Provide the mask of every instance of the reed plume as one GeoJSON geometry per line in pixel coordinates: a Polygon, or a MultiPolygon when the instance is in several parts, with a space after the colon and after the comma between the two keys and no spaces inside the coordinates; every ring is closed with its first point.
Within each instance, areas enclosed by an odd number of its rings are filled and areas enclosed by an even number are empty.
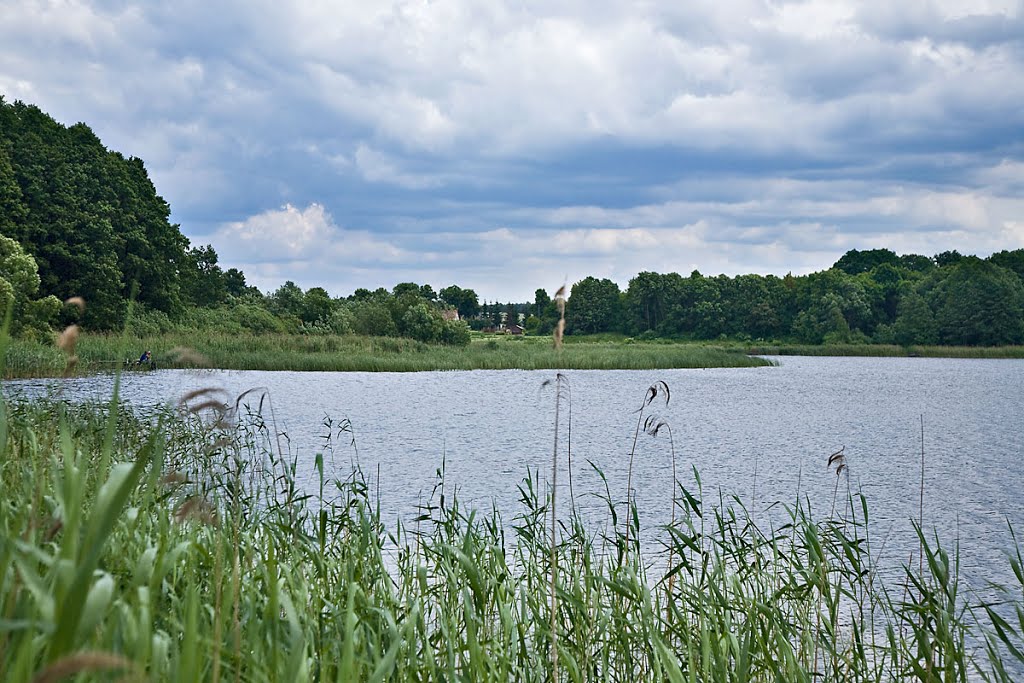
{"type": "Polygon", "coordinates": [[[644,412],[658,396],[663,396],[666,407],[670,400],[670,392],[668,384],[660,380],[648,387],[638,412],[638,419],[630,455],[627,475],[626,524],[625,544],[628,549],[630,539],[631,515],[632,474],[636,448],[639,434],[644,421],[644,412]]]}
{"type": "Polygon", "coordinates": [[[565,327],[566,284],[563,284],[556,292],[554,299],[559,315],[559,319],[554,330],[554,348],[561,350],[565,327]]]}

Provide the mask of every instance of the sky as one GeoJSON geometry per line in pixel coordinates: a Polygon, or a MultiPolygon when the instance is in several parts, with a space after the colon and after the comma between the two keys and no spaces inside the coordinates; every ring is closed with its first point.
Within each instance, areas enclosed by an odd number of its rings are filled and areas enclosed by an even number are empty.
{"type": "Polygon", "coordinates": [[[481,300],[524,301],[592,275],[625,285],[639,272],[800,274],[825,269],[849,249],[885,248],[929,255],[952,249],[981,255],[1024,247],[1024,0],[845,1],[677,0],[630,2],[607,0],[354,2],[350,0],[177,0],[173,3],[94,0],[0,0],[0,95],[37,105],[63,123],[86,122],[110,149],[141,158],[183,233],[195,244],[213,244],[224,268],[240,267],[250,283],[268,292],[287,280],[340,295],[408,281],[475,288],[481,300]]]}

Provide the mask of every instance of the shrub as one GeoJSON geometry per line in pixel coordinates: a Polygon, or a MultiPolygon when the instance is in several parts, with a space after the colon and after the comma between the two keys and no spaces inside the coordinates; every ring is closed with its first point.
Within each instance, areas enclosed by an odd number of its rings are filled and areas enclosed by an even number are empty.
{"type": "Polygon", "coordinates": [[[252,303],[236,305],[231,312],[231,319],[246,330],[255,334],[281,333],[285,331],[285,326],[281,320],[264,308],[252,303]]]}

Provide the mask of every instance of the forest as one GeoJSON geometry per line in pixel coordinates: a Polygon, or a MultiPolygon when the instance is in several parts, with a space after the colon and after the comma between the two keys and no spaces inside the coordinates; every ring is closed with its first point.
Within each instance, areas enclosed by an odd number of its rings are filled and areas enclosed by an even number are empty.
{"type": "MultiPolygon", "coordinates": [[[[289,280],[270,293],[249,285],[239,268],[223,269],[212,245],[194,246],[171,219],[170,205],[157,193],[142,160],[107,149],[86,123],[64,126],[37,107],[0,98],[0,308],[12,312],[11,330],[18,336],[52,341],[56,330],[73,323],[97,332],[127,330],[141,336],[187,330],[260,334],[329,334],[403,337],[423,342],[463,346],[470,342],[470,329],[502,330],[520,322],[528,334],[548,334],[561,315],[547,289],[537,289],[533,302],[482,302],[474,290],[452,285],[435,290],[431,285],[410,282],[338,296],[319,286],[304,290],[289,280]],[[66,302],[77,296],[88,303],[84,308],[66,302]]],[[[642,272],[623,290],[613,281],[589,276],[571,285],[565,312],[567,335],[617,333],[644,339],[791,341],[807,344],[860,343],[987,346],[1024,344],[1024,249],[1001,251],[985,258],[948,251],[929,256],[878,249],[849,251],[828,269],[806,275],[716,275],[642,272]]]]}

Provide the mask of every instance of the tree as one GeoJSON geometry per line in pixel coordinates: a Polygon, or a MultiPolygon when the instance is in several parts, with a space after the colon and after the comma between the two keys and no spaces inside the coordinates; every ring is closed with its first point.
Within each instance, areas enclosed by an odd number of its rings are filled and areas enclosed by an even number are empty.
{"type": "Polygon", "coordinates": [[[352,323],[353,330],[358,334],[373,336],[398,336],[398,330],[386,303],[378,300],[368,299],[351,304],[353,318],[352,323]]]}
{"type": "Polygon", "coordinates": [[[535,294],[533,314],[539,318],[542,317],[546,308],[552,301],[545,289],[541,288],[535,290],[535,294]]]}
{"type": "Polygon", "coordinates": [[[621,294],[618,285],[608,279],[599,279],[589,276],[572,286],[566,310],[566,325],[568,333],[583,334],[620,330],[622,321],[621,294]]]}
{"type": "Polygon", "coordinates": [[[406,296],[414,296],[419,297],[421,289],[417,283],[411,282],[406,282],[395,285],[392,291],[392,295],[397,299],[406,296]]]}
{"type": "MultiPolygon", "coordinates": [[[[218,256],[211,245],[188,249],[181,272],[181,289],[186,300],[193,305],[203,307],[212,307],[223,303],[227,300],[228,290],[225,275],[218,265],[218,256]]],[[[244,275],[242,280],[244,288],[244,275]]]]}
{"type": "Polygon", "coordinates": [[[1011,251],[1005,250],[992,254],[987,260],[994,264],[1012,271],[1020,278],[1024,281],[1024,248],[1011,251]]]}
{"type": "Polygon", "coordinates": [[[927,273],[934,269],[936,265],[934,261],[928,257],[917,254],[906,254],[899,257],[899,265],[906,270],[918,273],[927,273]]]}
{"type": "Polygon", "coordinates": [[[7,144],[0,138],[0,235],[10,235],[17,234],[18,226],[28,217],[28,209],[22,200],[22,194],[16,179],[14,170],[11,164],[7,144]]]}
{"type": "Polygon", "coordinates": [[[238,298],[245,296],[258,298],[263,296],[258,289],[247,285],[245,276],[243,272],[236,268],[229,268],[224,274],[224,284],[226,292],[230,296],[238,298]]]}
{"type": "Polygon", "coordinates": [[[829,269],[797,279],[796,302],[799,313],[794,321],[794,333],[805,343],[821,343],[828,334],[835,340],[856,331],[864,335],[873,335],[877,319],[871,304],[871,296],[866,288],[869,277],[852,277],[837,269],[829,269]],[[837,309],[845,321],[845,325],[840,325],[833,314],[837,309]]]}
{"type": "Polygon", "coordinates": [[[321,287],[313,287],[306,291],[303,297],[299,318],[306,324],[320,323],[326,325],[330,322],[336,305],[326,290],[321,287]]]}
{"type": "Polygon", "coordinates": [[[506,328],[510,327],[513,325],[518,325],[518,313],[514,304],[510,302],[506,305],[505,312],[505,322],[506,328]]]}
{"type": "Polygon", "coordinates": [[[929,303],[935,314],[940,341],[945,344],[982,345],[1019,344],[1024,340],[1024,286],[1019,278],[1011,271],[975,257],[964,257],[953,266],[941,269],[934,285],[930,291],[929,303]]]}
{"type": "Polygon", "coordinates": [[[288,280],[284,283],[268,297],[267,302],[269,310],[280,317],[290,317],[300,320],[303,313],[305,296],[303,290],[292,281],[288,280]]]}
{"type": "Polygon", "coordinates": [[[915,344],[927,345],[938,343],[938,330],[934,314],[923,297],[916,290],[910,289],[899,300],[896,319],[892,327],[892,338],[896,343],[905,346],[915,344]]]}
{"type": "Polygon", "coordinates": [[[861,251],[854,249],[847,252],[834,264],[833,268],[840,270],[850,275],[856,275],[867,272],[883,264],[895,265],[899,263],[899,257],[892,251],[888,249],[877,249],[861,251]]]}
{"type": "Polygon", "coordinates": [[[955,265],[965,258],[962,254],[956,250],[945,251],[935,255],[933,259],[937,266],[944,267],[955,265]]]}
{"type": "Polygon", "coordinates": [[[51,295],[36,300],[40,282],[37,265],[34,259],[26,253],[16,241],[7,237],[0,236],[0,315],[5,315],[10,306],[12,313],[12,332],[19,333],[28,330],[44,334],[55,320],[61,306],[60,301],[51,295]]]}
{"type": "Polygon", "coordinates": [[[81,295],[88,303],[82,323],[97,330],[121,327],[130,295],[148,308],[172,314],[183,310],[179,279],[189,241],[169,222],[170,208],[156,193],[141,160],[108,151],[85,123],[66,128],[35,107],[18,102],[12,104],[0,100],[0,215],[0,233],[17,240],[37,260],[41,292],[63,299],[81,295]],[[14,192],[10,181],[12,173],[18,192],[14,192]]]}
{"type": "Polygon", "coordinates": [[[467,319],[476,316],[480,311],[480,305],[475,291],[471,289],[464,289],[455,285],[451,285],[442,289],[439,294],[442,301],[458,311],[460,318],[467,319]]]}
{"type": "Polygon", "coordinates": [[[665,279],[662,275],[652,272],[642,272],[630,280],[625,296],[625,304],[626,314],[630,321],[634,330],[639,333],[657,329],[658,325],[663,322],[667,307],[665,279]]]}
{"type": "Polygon", "coordinates": [[[437,311],[428,305],[424,300],[408,308],[403,315],[399,329],[401,335],[424,342],[440,341],[444,326],[444,323],[437,311]]]}

